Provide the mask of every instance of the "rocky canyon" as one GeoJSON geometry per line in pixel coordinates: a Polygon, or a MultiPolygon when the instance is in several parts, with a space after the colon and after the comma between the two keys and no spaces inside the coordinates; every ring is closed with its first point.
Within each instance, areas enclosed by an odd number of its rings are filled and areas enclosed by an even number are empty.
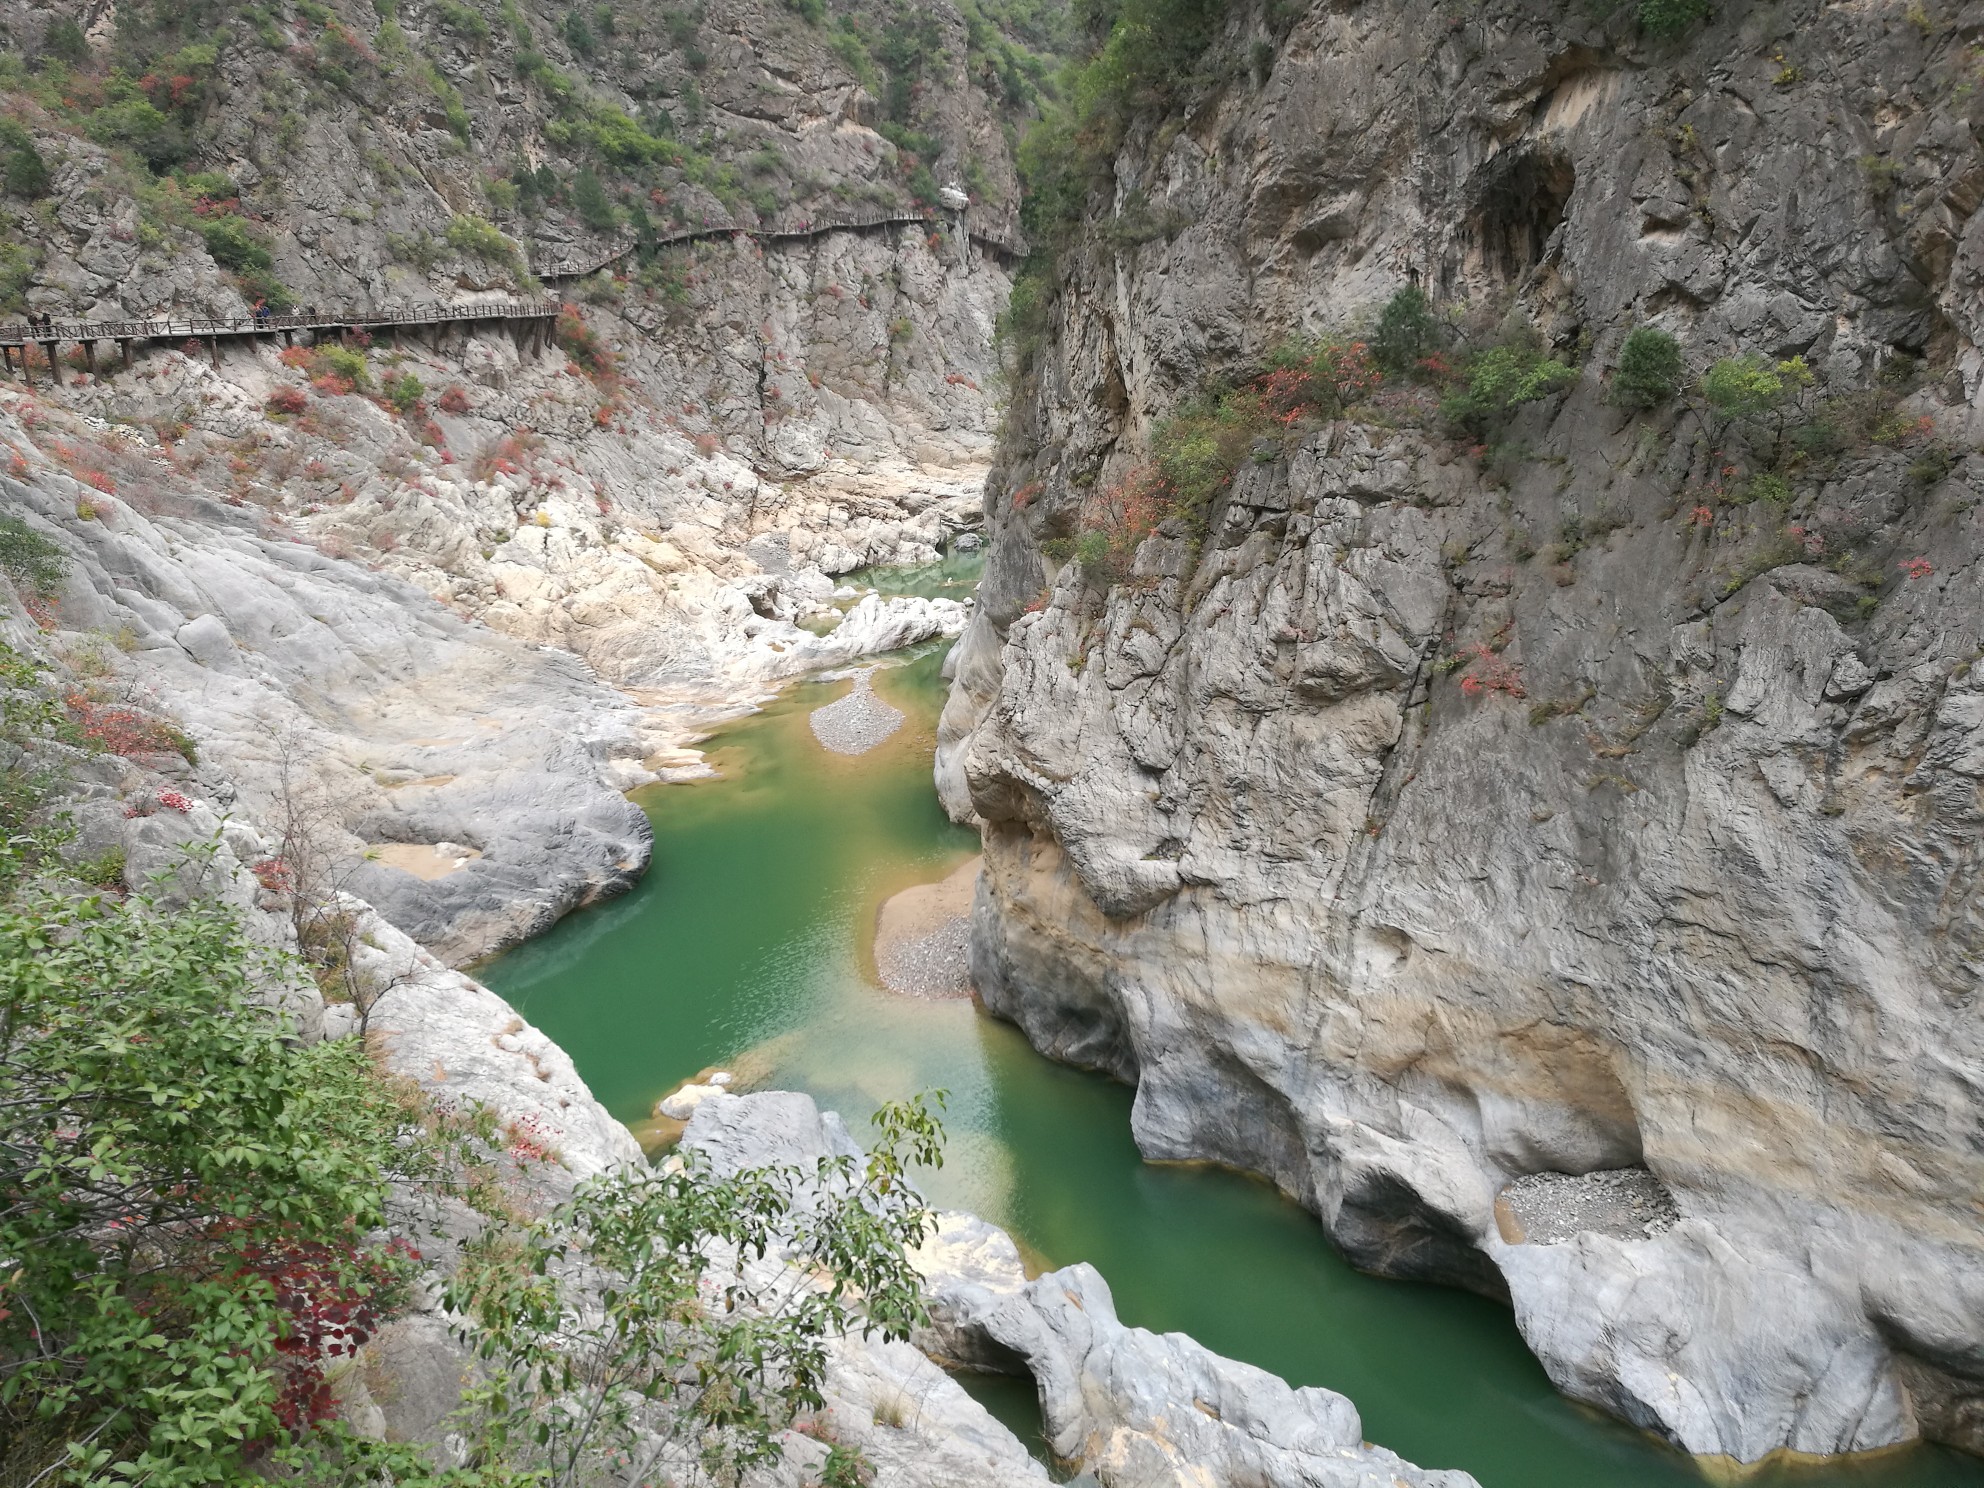
{"type": "Polygon", "coordinates": [[[1979,994],[1979,400],[1974,23],[1970,12],[1854,6],[1576,7],[1370,3],[1201,13],[1191,71],[1159,81],[1104,47],[1123,106],[1041,151],[1060,196],[1039,217],[1059,253],[1021,289],[1034,335],[987,492],[992,554],[940,739],[938,781],[951,812],[985,829],[972,962],[983,1000],[1049,1053],[1135,1083],[1135,1138],[1148,1158],[1213,1160],[1268,1174],[1362,1267],[1502,1296],[1557,1386],[1697,1453],[1735,1460],[1876,1448],[1918,1437],[1984,1445],[1979,994]],[[1678,356],[1652,394],[1630,381],[1631,333],[1678,356]],[[1727,381],[1752,372],[1776,390],[1738,407],[1727,381]]]}
{"type": "MultiPolygon", "coordinates": [[[[0,1243],[0,1464],[11,1481],[654,1482],[838,1487],[1043,1483],[1469,1488],[1474,1463],[1398,1457],[1348,1398],[1144,1327],[1103,1273],[957,1209],[921,1213],[891,1050],[854,1076],[858,1113],[696,1064],[636,1140],[593,1070],[496,994],[495,959],[647,876],[673,785],[713,790],[710,735],[809,678],[852,681],[799,732],[816,793],[931,735],[871,666],[909,647],[948,688],[916,831],[983,839],[968,929],[976,1003],[1042,1054],[1127,1084],[1137,1153],[1264,1176],[1360,1271],[1493,1298],[1558,1391],[1717,1471],[1933,1442],[1984,1455],[1984,567],[1984,11],[1949,0],[625,0],[561,7],[530,0],[0,0],[0,1111],[0,1243]],[[172,931],[214,924],[215,1029],[268,1033],[214,1068],[344,1090],[389,1151],[446,1151],[420,1179],[374,1167],[340,1228],[269,1242],[215,1174],[251,1148],[217,1135],[196,1165],[101,1199],[148,1104],[194,1129],[142,1062],[187,1013],[119,1022],[187,974],[186,953],[76,974],[94,946],[172,931]],[[192,1395],[84,1399],[104,1360],[35,1314],[125,1276],[147,1359],[181,1345],[156,1277],[269,1302],[290,1323],[173,1371],[211,1381],[266,1359],[226,1446],[171,1436],[192,1395]],[[647,1381],[622,1452],[553,1467],[463,1436],[462,1413],[531,1378],[548,1439],[607,1360],[647,1381]],[[665,1325],[729,1328],[726,1356],[635,1361],[592,1332],[654,1258],[692,1273],[665,1325]],[[758,1382],[807,1405],[642,1414],[735,1356],[788,1347],[786,1306],[835,1322],[758,1382]],[[982,553],[973,599],[902,594],[876,570],[982,553]],[[515,1321],[542,1315],[583,1378],[500,1354],[515,1321]],[[958,1380],[1019,1374],[1039,1401],[1016,1435],[958,1380]],[[113,1131],[77,1092],[113,1066],[139,1094],[113,1131]],[[631,1240],[586,1204],[614,1191],[654,1206],[631,1240]],[[723,1194],[686,1238],[663,1203],[723,1194]],[[319,1427],[337,1456],[283,1457],[319,1427]]],[[[918,862],[948,906],[975,870],[948,838],[918,862]]],[[[963,920],[931,911],[944,992],[962,994],[963,920]]],[[[831,938],[820,922],[761,956],[766,984],[831,938]]],[[[847,957],[925,1017],[863,930],[847,957]]],[[[777,779],[790,757],[740,750],[723,768],[777,779]]],[[[849,876],[905,888],[907,855],[849,876]]]]}

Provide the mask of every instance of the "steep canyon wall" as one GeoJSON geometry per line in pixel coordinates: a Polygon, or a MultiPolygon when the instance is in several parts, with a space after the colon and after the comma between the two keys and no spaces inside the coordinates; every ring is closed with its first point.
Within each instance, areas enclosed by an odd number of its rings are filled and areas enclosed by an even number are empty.
{"type": "Polygon", "coordinates": [[[1223,14],[1197,78],[1130,116],[1042,290],[1047,318],[987,491],[994,546],[940,737],[939,784],[953,813],[984,822],[987,860],[974,920],[973,970],[985,1001],[1049,1053],[1135,1082],[1134,1135],[1151,1158],[1208,1158],[1263,1172],[1311,1208],[1359,1266],[1503,1295],[1557,1385],[1701,1454],[1838,1453],[1926,1436],[1984,1449],[1984,1037],[1978,1027],[1984,586],[1978,560],[1984,378],[1974,11],[1880,5],[1731,5],[1675,42],[1577,7],[1378,2],[1314,6],[1288,22],[1238,6],[1223,14]],[[1164,417],[1209,387],[1243,382],[1290,332],[1368,334],[1380,304],[1413,284],[1448,312],[1455,359],[1524,323],[1577,374],[1487,436],[1455,433],[1426,390],[1394,377],[1347,413],[1258,439],[1206,510],[1161,520],[1119,570],[1075,556],[1148,471],[1164,417]],[[1818,384],[1789,422],[1877,398],[1892,426],[1793,460],[1767,427],[1735,428],[1691,393],[1638,413],[1607,395],[1622,337],[1644,322],[1680,339],[1690,383],[1722,356],[1801,357],[1818,384]]]}

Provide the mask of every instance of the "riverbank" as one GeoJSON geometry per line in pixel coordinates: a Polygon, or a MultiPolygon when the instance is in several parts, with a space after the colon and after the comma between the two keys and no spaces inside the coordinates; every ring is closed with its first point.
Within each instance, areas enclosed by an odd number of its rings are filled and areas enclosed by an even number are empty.
{"type": "MultiPolygon", "coordinates": [[[[1472,1294],[1358,1275],[1329,1248],[1314,1220],[1258,1180],[1208,1167],[1144,1164],[1129,1134],[1133,1091],[1105,1079],[1050,1063],[968,1001],[903,997],[879,986],[868,950],[884,905],[906,888],[938,885],[976,855],[976,837],[945,819],[928,783],[943,652],[934,646],[875,676],[877,692],[906,713],[904,729],[872,753],[848,759],[820,748],[807,720],[840,686],[806,681],[705,741],[719,778],[640,794],[655,832],[654,869],[628,897],[590,909],[485,969],[490,983],[561,1042],[614,1114],[637,1123],[683,1079],[718,1068],[735,1072],[738,1088],[801,1089],[855,1125],[881,1100],[928,1088],[947,1090],[948,1165],[926,1185],[936,1202],[980,1214],[1009,1230],[1039,1269],[1088,1260],[1106,1277],[1125,1323],[1182,1333],[1297,1384],[1325,1385],[1356,1401],[1369,1436],[1424,1466],[1464,1468],[1488,1488],[1692,1488],[1703,1480],[1693,1461],[1558,1397],[1521,1341],[1508,1309],[1472,1294]]],[[[1809,1469],[1770,1463],[1753,1480],[1823,1488],[1978,1488],[1981,1465],[1942,1450],[1924,1448],[1809,1469]]],[[[974,1393],[1022,1427],[1029,1402],[1012,1381],[971,1382],[974,1393]]]]}

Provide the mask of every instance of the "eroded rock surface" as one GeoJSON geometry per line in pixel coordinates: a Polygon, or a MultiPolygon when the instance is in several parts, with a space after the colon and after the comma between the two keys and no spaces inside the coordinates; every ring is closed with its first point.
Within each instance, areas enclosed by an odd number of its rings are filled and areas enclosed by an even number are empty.
{"type": "MultiPolygon", "coordinates": [[[[969,1367],[1025,1368],[1039,1389],[1048,1440],[1055,1456],[1113,1488],[1169,1484],[1218,1488],[1304,1484],[1316,1488],[1468,1488],[1475,1481],[1466,1473],[1425,1471],[1363,1441],[1359,1414],[1348,1399],[1324,1389],[1291,1387],[1263,1370],[1217,1356],[1188,1337],[1125,1327],[1116,1317],[1108,1289],[1092,1266],[1078,1264],[1028,1281],[1010,1236],[976,1216],[947,1212],[915,1258],[926,1279],[934,1327],[921,1343],[940,1358],[969,1367]]],[[[682,1141],[705,1155],[720,1173],[777,1163],[811,1167],[823,1158],[860,1155],[837,1114],[820,1112],[804,1094],[771,1092],[706,1099],[696,1110],[682,1141]]]]}
{"type": "MultiPolygon", "coordinates": [[[[1151,1158],[1208,1158],[1264,1172],[1314,1210],[1357,1265],[1503,1295],[1557,1385],[1699,1453],[1843,1452],[1927,1435],[1984,1448],[1984,1121],[1979,868],[1984,459],[1974,453],[1983,302],[1968,267],[1979,152],[1946,79],[1958,33],[1905,28],[1882,10],[1747,9],[1667,50],[1573,12],[1492,5],[1461,18],[1401,1],[1309,10],[1277,46],[1271,72],[1133,123],[1093,212],[1121,211],[1132,189],[1175,230],[1131,248],[1090,233],[1064,255],[1049,336],[989,489],[993,551],[941,731],[937,780],[952,811],[987,827],[972,969],[983,999],[1051,1054],[1135,1081],[1134,1135],[1151,1158]],[[1394,390],[1352,419],[1256,447],[1204,518],[1159,527],[1114,586],[1058,561],[1176,403],[1296,330],[1368,328],[1385,297],[1412,281],[1470,314],[1513,302],[1582,373],[1569,391],[1526,408],[1487,452],[1448,438],[1424,394],[1394,390]],[[1607,402],[1603,379],[1627,330],[1648,320],[1681,338],[1692,377],[1723,354],[1802,355],[1836,398],[1922,359],[1896,415],[1936,430],[1937,459],[1870,442],[1792,469],[1789,502],[1732,502],[1725,427],[1683,400],[1635,417],[1607,402]],[[1505,1239],[1494,1213],[1510,1184],[1643,1167],[1679,1210],[1673,1224],[1584,1226],[1545,1245],[1505,1239]],[[1894,194],[1870,186],[1868,158],[1894,162],[1894,194]]],[[[1237,23],[1211,55],[1243,56],[1237,23]]]]}

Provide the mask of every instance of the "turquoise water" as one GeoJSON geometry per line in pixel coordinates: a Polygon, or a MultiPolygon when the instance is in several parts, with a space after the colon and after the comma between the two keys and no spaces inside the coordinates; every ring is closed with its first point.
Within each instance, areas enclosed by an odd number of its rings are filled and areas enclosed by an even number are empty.
{"type": "MultiPolygon", "coordinates": [[[[1186,1330],[1218,1351],[1351,1396],[1363,1414],[1366,1436],[1426,1466],[1466,1468],[1490,1488],[1701,1484],[1693,1461],[1555,1394],[1516,1333],[1509,1310],[1467,1293],[1358,1275],[1332,1251],[1314,1220],[1263,1184],[1232,1172],[1141,1162],[1129,1135],[1129,1089],[1041,1059],[1012,1028],[963,1003],[894,998],[873,983],[869,944],[878,905],[901,887],[936,880],[974,854],[975,836],[944,818],[929,784],[941,651],[931,646],[880,675],[876,688],[910,715],[906,728],[884,748],[850,761],[818,748],[805,715],[845,691],[847,683],[797,685],[765,711],[728,727],[707,745],[722,779],[652,790],[640,798],[655,827],[655,862],[643,883],[622,899],[575,914],[547,935],[482,968],[486,980],[568,1050],[600,1099],[649,1136],[652,1104],[684,1079],[716,1066],[732,1069],[746,1086],[804,1089],[859,1124],[879,1101],[929,1088],[948,1090],[948,1165],[924,1185],[937,1202],[971,1208],[1009,1227],[1040,1266],[1091,1260],[1109,1280],[1123,1318],[1148,1328],[1186,1330]]],[[[1984,1488],[1984,1462],[1934,1448],[1911,1448],[1844,1465],[1767,1467],[1755,1479],[1825,1488],[1984,1488]]],[[[969,566],[884,577],[911,593],[971,583],[969,566]]],[[[1024,1403],[998,1382],[976,1387],[1006,1420],[1024,1422],[1024,1403]]]]}

